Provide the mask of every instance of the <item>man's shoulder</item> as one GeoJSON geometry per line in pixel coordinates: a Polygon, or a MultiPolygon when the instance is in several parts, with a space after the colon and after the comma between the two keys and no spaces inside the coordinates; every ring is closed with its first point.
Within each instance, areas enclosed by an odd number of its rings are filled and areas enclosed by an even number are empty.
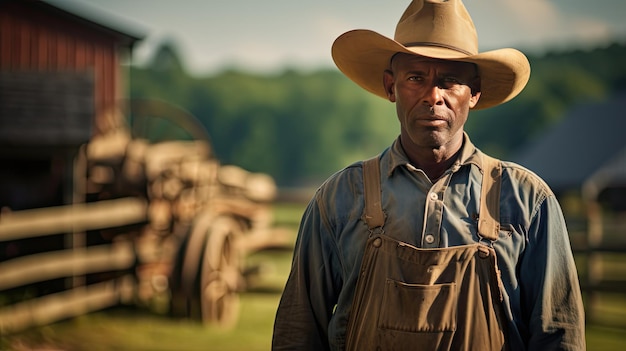
{"type": "Polygon", "coordinates": [[[542,193],[548,196],[554,195],[548,184],[537,174],[533,171],[517,163],[510,161],[505,161],[501,160],[503,172],[508,178],[512,185],[516,185],[521,188],[531,190],[538,193],[542,193]]]}
{"type": "Polygon", "coordinates": [[[362,167],[363,161],[357,161],[339,170],[327,178],[319,187],[316,193],[316,197],[329,198],[327,197],[352,196],[362,193],[362,167]]]}

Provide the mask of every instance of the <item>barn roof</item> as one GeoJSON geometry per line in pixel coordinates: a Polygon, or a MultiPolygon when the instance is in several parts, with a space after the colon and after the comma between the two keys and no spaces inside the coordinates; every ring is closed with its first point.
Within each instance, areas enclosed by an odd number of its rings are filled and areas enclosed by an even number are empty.
{"type": "Polygon", "coordinates": [[[542,177],[556,192],[572,189],[579,189],[587,181],[602,182],[595,185],[608,186],[615,183],[626,184],[626,92],[621,92],[609,100],[601,103],[589,103],[574,108],[563,118],[562,122],[550,129],[537,139],[527,144],[512,160],[532,170],[542,177]]]}
{"type": "MultiPolygon", "coordinates": [[[[137,28],[132,28],[130,23],[123,22],[111,16],[102,13],[93,8],[87,7],[83,4],[71,1],[48,0],[44,1],[34,0],[24,0],[16,2],[22,5],[48,13],[62,19],[76,23],[82,26],[90,28],[114,38],[119,45],[131,47],[138,41],[143,39],[145,35],[137,28]]],[[[11,2],[11,0],[0,0],[0,3],[5,2],[11,2]]]]}

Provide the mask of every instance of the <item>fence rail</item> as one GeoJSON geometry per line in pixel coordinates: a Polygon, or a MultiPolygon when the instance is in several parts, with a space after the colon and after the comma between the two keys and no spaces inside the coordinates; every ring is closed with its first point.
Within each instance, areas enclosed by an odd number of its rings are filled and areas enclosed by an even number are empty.
{"type": "Polygon", "coordinates": [[[147,203],[144,199],[130,197],[96,202],[53,207],[2,213],[0,220],[0,241],[5,241],[50,235],[54,234],[79,232],[91,230],[116,227],[131,224],[139,223],[147,220],[147,203]]]}
{"type": "Polygon", "coordinates": [[[132,243],[128,242],[120,242],[109,245],[102,245],[85,248],[62,250],[24,256],[0,263],[0,290],[4,290],[33,283],[54,279],[99,272],[112,271],[118,271],[131,268],[136,260],[132,243]]]}
{"type": "Polygon", "coordinates": [[[75,316],[98,310],[131,300],[136,287],[134,278],[130,275],[115,279],[62,291],[58,293],[47,295],[8,306],[0,309],[0,335],[6,334],[36,326],[43,326],[58,320],[75,316]]]}

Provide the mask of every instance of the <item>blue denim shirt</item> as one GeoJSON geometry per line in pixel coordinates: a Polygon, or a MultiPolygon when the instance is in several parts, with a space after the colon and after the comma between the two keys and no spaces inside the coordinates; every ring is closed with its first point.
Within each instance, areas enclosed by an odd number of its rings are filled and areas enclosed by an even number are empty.
{"type": "MultiPolygon", "coordinates": [[[[535,174],[515,163],[503,162],[502,186],[500,200],[500,237],[494,244],[505,290],[504,303],[509,319],[509,349],[514,350],[585,350],[584,313],[578,278],[565,223],[560,206],[548,186],[535,174]]],[[[368,228],[362,218],[364,208],[362,170],[362,163],[358,162],[332,175],[317,191],[303,215],[296,244],[291,271],[277,311],[273,340],[273,350],[343,350],[345,345],[345,333],[365,245],[369,235],[368,228]]],[[[441,178],[432,181],[419,169],[411,165],[398,140],[381,154],[382,186],[382,206],[386,216],[384,233],[398,240],[423,248],[446,247],[477,242],[477,220],[482,179],[481,160],[466,134],[462,149],[457,160],[441,178]]]]}

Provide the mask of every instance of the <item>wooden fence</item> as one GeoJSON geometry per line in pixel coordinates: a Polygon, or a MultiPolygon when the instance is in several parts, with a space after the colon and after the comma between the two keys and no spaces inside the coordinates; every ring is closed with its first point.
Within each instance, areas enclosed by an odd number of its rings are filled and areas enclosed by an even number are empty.
{"type": "MultiPolygon", "coordinates": [[[[572,246],[579,271],[581,288],[584,293],[587,323],[604,323],[605,319],[599,312],[602,297],[608,294],[623,296],[624,305],[626,306],[626,214],[603,210],[599,203],[591,203],[586,206],[586,216],[580,216],[576,218],[568,218],[567,222],[570,234],[572,246]]],[[[626,326],[626,320],[618,326],[622,327],[626,326]]]]}
{"type": "MultiPolygon", "coordinates": [[[[53,235],[63,233],[73,233],[68,235],[81,235],[90,230],[103,229],[144,223],[147,219],[147,206],[146,201],[138,198],[122,198],[120,199],[81,204],[4,213],[0,218],[0,242],[53,235]]],[[[0,262],[0,291],[59,278],[73,278],[99,272],[121,272],[130,270],[135,263],[136,259],[133,243],[129,241],[121,241],[110,244],[86,247],[81,245],[30,255],[22,256],[0,262]]],[[[68,284],[73,286],[66,290],[0,307],[0,335],[17,331],[33,326],[41,326],[60,319],[79,315],[111,306],[130,300],[136,288],[134,278],[131,273],[102,282],[88,285],[82,284],[68,284]]]]}

